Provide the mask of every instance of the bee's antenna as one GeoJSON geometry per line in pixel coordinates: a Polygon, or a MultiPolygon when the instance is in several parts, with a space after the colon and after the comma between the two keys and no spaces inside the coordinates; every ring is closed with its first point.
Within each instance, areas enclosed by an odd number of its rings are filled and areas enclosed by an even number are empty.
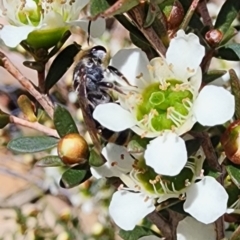
{"type": "Polygon", "coordinates": [[[92,21],[90,20],[88,24],[88,35],[87,42],[89,46],[90,40],[90,35],[91,25],[92,21]]]}

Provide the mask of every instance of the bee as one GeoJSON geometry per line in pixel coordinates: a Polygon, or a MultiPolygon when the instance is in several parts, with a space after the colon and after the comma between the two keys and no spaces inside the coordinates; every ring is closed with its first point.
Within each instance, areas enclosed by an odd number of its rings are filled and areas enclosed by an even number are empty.
{"type": "Polygon", "coordinates": [[[130,139],[131,135],[131,131],[127,130],[120,132],[116,133],[112,131],[101,126],[97,121],[93,119],[92,114],[97,105],[105,103],[113,102],[114,100],[111,93],[112,91],[116,91],[122,93],[121,89],[112,81],[108,81],[106,74],[112,74],[113,78],[118,77],[127,84],[130,85],[125,77],[117,69],[112,66],[108,66],[108,55],[106,49],[102,46],[96,46],[85,50],[81,51],[76,58],[77,63],[74,69],[73,74],[73,87],[78,94],[80,108],[81,108],[86,128],[89,133],[95,147],[100,154],[101,152],[101,143],[98,136],[99,134],[106,142],[113,142],[120,145],[125,145],[130,139]]]}

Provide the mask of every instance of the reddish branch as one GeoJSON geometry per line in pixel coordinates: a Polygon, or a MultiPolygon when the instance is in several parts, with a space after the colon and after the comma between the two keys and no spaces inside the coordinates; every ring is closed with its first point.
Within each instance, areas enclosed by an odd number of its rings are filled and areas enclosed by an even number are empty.
{"type": "Polygon", "coordinates": [[[50,136],[56,137],[58,138],[59,136],[56,130],[54,129],[49,128],[37,122],[30,122],[26,120],[16,117],[11,115],[9,118],[10,118],[10,122],[22,126],[37,130],[50,136]]]}
{"type": "Polygon", "coordinates": [[[5,68],[13,77],[15,77],[24,88],[38,101],[50,117],[53,118],[53,114],[54,110],[53,109],[53,105],[51,101],[48,97],[48,96],[37,91],[36,89],[30,80],[23,75],[14,65],[6,56],[4,53],[0,52],[0,62],[1,66],[5,68]]]}

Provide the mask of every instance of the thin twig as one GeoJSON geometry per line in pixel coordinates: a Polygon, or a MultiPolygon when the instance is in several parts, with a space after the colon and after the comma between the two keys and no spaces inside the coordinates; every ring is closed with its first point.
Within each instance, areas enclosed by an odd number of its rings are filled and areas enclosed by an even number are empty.
{"type": "Polygon", "coordinates": [[[38,75],[38,86],[41,92],[41,93],[45,92],[45,65],[43,71],[37,71],[38,75]]]}
{"type": "Polygon", "coordinates": [[[128,12],[129,16],[134,23],[136,25],[146,38],[151,44],[158,53],[160,56],[164,56],[166,52],[166,48],[162,42],[159,37],[151,26],[147,28],[144,28],[144,14],[143,10],[139,4],[137,7],[135,7],[128,12]]]}
{"type": "Polygon", "coordinates": [[[212,28],[213,30],[213,26],[211,18],[209,14],[209,12],[207,8],[207,5],[206,0],[203,0],[199,2],[197,9],[198,11],[201,15],[203,22],[205,26],[209,26],[211,30],[212,28]]]}
{"type": "Polygon", "coordinates": [[[189,24],[190,21],[197,7],[200,0],[193,0],[187,12],[181,25],[180,28],[181,29],[185,30],[189,24]]]}
{"type": "Polygon", "coordinates": [[[16,117],[12,115],[9,118],[11,123],[14,123],[21,126],[27,127],[33,129],[34,129],[50,136],[56,137],[58,138],[59,136],[56,130],[54,129],[49,128],[37,122],[30,122],[26,120],[16,117]]]}
{"type": "Polygon", "coordinates": [[[30,80],[23,75],[14,65],[6,56],[4,53],[0,52],[0,62],[1,66],[5,68],[13,77],[15,77],[24,88],[38,101],[50,117],[53,118],[54,108],[53,110],[53,105],[51,101],[48,97],[47,95],[42,94],[38,92],[30,80]]]}
{"type": "Polygon", "coordinates": [[[176,240],[176,235],[173,233],[171,225],[156,211],[154,211],[148,215],[148,219],[154,224],[157,226],[157,227],[161,232],[165,240],[176,240]]]}

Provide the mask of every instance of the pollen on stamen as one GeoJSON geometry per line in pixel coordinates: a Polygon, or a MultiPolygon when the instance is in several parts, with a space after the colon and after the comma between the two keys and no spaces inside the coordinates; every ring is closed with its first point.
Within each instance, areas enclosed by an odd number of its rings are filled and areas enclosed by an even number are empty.
{"type": "Polygon", "coordinates": [[[185,200],[186,199],[186,195],[184,194],[180,194],[179,196],[179,200],[185,200]]]}
{"type": "Polygon", "coordinates": [[[145,197],[144,202],[146,202],[150,199],[149,198],[147,195],[146,198],[145,197]]]}
{"type": "Polygon", "coordinates": [[[120,156],[121,160],[124,160],[124,154],[121,154],[120,156]]]}
{"type": "Polygon", "coordinates": [[[190,181],[188,180],[190,179],[186,179],[185,182],[185,187],[187,187],[191,185],[190,181]]]}
{"type": "Polygon", "coordinates": [[[135,77],[138,79],[143,77],[143,73],[142,72],[137,76],[135,77]]]}
{"type": "Polygon", "coordinates": [[[112,162],[111,165],[112,167],[118,165],[118,163],[116,162],[112,162]]]}
{"type": "Polygon", "coordinates": [[[195,71],[195,69],[190,69],[192,68],[187,67],[187,71],[191,73],[194,73],[195,71]]]}

